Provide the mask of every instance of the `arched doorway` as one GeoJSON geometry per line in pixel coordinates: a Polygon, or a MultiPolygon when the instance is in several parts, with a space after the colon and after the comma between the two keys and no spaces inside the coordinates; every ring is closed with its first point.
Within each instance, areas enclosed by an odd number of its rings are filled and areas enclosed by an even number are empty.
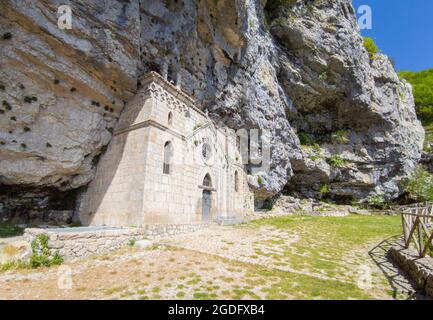
{"type": "Polygon", "coordinates": [[[206,174],[203,180],[203,184],[201,185],[205,188],[202,192],[202,221],[209,221],[211,217],[212,198],[212,194],[210,189],[212,188],[212,182],[211,178],[209,174],[206,174]]]}

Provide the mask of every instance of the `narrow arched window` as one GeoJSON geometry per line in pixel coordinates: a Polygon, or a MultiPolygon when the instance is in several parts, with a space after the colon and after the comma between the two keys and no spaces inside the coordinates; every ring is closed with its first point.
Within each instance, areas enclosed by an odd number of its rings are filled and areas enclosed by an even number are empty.
{"type": "Polygon", "coordinates": [[[236,136],[236,147],[238,152],[241,152],[241,138],[240,136],[236,136]]]}
{"type": "Polygon", "coordinates": [[[211,178],[209,174],[206,174],[203,180],[203,186],[210,187],[212,187],[212,182],[211,178]]]}
{"type": "Polygon", "coordinates": [[[164,154],[163,169],[163,173],[166,174],[170,174],[170,172],[171,168],[170,168],[173,150],[172,149],[172,145],[170,141],[167,141],[164,146],[164,154]]]}
{"type": "Polygon", "coordinates": [[[168,125],[171,126],[173,121],[173,116],[172,112],[169,112],[168,115],[168,125]]]}
{"type": "Polygon", "coordinates": [[[238,173],[239,172],[235,171],[234,178],[234,184],[235,192],[238,192],[239,186],[238,177],[238,173]]]}

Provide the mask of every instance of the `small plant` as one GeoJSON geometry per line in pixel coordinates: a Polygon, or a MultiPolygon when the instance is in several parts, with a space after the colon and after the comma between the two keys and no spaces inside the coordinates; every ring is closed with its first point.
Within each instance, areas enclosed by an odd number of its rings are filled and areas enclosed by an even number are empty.
{"type": "Polygon", "coordinates": [[[22,90],[26,89],[24,88],[26,87],[22,84],[19,84],[19,88],[22,90]]]}
{"type": "Polygon", "coordinates": [[[20,145],[23,149],[27,149],[25,148],[27,147],[25,143],[21,143],[20,145]]]}
{"type": "Polygon", "coordinates": [[[373,61],[375,56],[379,51],[379,49],[372,38],[366,37],[364,37],[363,40],[364,47],[365,47],[369,54],[370,59],[371,63],[373,61]]]}
{"type": "Polygon", "coordinates": [[[31,245],[32,255],[30,258],[30,264],[32,268],[37,268],[42,266],[46,266],[48,267],[54,265],[59,265],[63,262],[63,258],[57,252],[53,254],[52,253],[48,246],[48,241],[49,239],[47,234],[43,233],[36,236],[36,238],[32,241],[31,245]]]}
{"type": "Polygon", "coordinates": [[[420,202],[433,200],[433,175],[428,172],[423,166],[419,165],[410,177],[407,183],[405,190],[409,195],[413,199],[420,202]]]}
{"type": "Polygon", "coordinates": [[[131,239],[128,241],[128,245],[132,247],[135,245],[136,241],[136,239],[131,239]]]}
{"type": "Polygon", "coordinates": [[[105,111],[109,111],[109,107],[106,105],[104,108],[105,111]]]}
{"type": "Polygon", "coordinates": [[[9,118],[11,119],[10,120],[14,121],[18,121],[17,120],[15,116],[13,116],[9,118]]]}
{"type": "Polygon", "coordinates": [[[196,147],[199,145],[199,141],[198,140],[194,140],[193,142],[196,147]]]}
{"type": "Polygon", "coordinates": [[[193,130],[200,129],[198,128],[202,127],[202,124],[200,123],[198,123],[194,125],[193,130]]]}
{"type": "Polygon", "coordinates": [[[23,129],[24,132],[29,132],[32,130],[28,127],[26,125],[23,129]]]}
{"type": "Polygon", "coordinates": [[[95,106],[99,107],[100,105],[101,104],[97,101],[92,100],[91,103],[94,107],[95,106]]]}
{"type": "Polygon", "coordinates": [[[114,129],[112,127],[107,127],[106,130],[110,132],[112,135],[114,131],[114,129]]]}
{"type": "Polygon", "coordinates": [[[58,79],[54,79],[54,81],[53,81],[55,85],[59,84],[60,81],[58,79]]]}
{"type": "Polygon", "coordinates": [[[347,136],[347,132],[343,130],[339,130],[331,134],[331,141],[334,143],[345,144],[345,143],[349,142],[349,140],[347,136]]]}
{"type": "Polygon", "coordinates": [[[0,89],[1,91],[5,91],[5,86],[2,84],[0,84],[0,89]]]}
{"type": "Polygon", "coordinates": [[[406,97],[402,89],[398,88],[397,87],[398,96],[399,94],[399,99],[404,103],[408,102],[407,101],[406,97]]]}
{"type": "Polygon", "coordinates": [[[47,148],[51,148],[53,146],[48,142],[47,141],[46,146],[47,148]]]}
{"type": "Polygon", "coordinates": [[[257,179],[257,181],[259,185],[263,185],[264,181],[262,176],[258,176],[257,179]]]}
{"type": "Polygon", "coordinates": [[[12,38],[12,34],[9,32],[7,32],[3,34],[2,37],[3,40],[8,40],[12,38]]]}
{"type": "Polygon", "coordinates": [[[323,194],[328,194],[329,192],[329,188],[328,184],[324,184],[320,189],[320,193],[323,194]]]}
{"type": "Polygon", "coordinates": [[[319,79],[323,82],[325,82],[328,78],[328,72],[326,71],[324,72],[319,75],[319,79]]]}
{"type": "Polygon", "coordinates": [[[297,135],[300,141],[300,144],[304,146],[307,146],[314,145],[315,142],[312,136],[309,134],[303,131],[298,131],[297,135]]]}
{"type": "Polygon", "coordinates": [[[386,209],[390,207],[390,202],[386,200],[385,196],[382,194],[375,194],[377,195],[370,196],[367,200],[367,204],[372,207],[378,209],[382,210],[386,209]]]}
{"type": "Polygon", "coordinates": [[[338,155],[332,155],[332,156],[326,159],[326,161],[331,167],[336,168],[342,168],[346,166],[347,164],[348,163],[344,160],[338,155]]]}

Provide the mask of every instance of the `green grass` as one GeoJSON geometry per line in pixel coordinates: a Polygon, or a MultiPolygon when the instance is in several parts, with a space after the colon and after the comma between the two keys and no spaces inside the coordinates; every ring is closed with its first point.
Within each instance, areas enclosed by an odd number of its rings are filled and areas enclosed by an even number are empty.
{"type": "MultiPolygon", "coordinates": [[[[358,288],[357,283],[358,276],[357,271],[359,266],[369,260],[368,252],[374,245],[391,236],[401,234],[401,222],[398,216],[365,216],[351,215],[347,217],[288,216],[254,221],[250,227],[257,228],[270,226],[285,230],[290,234],[295,234],[299,236],[298,240],[289,245],[273,240],[258,243],[270,250],[265,252],[257,247],[255,251],[258,256],[264,256],[271,261],[269,269],[263,267],[256,272],[264,278],[273,277],[279,279],[265,289],[268,299],[283,299],[293,296],[298,299],[349,299],[369,299],[373,296],[370,292],[358,288]],[[291,268],[295,272],[285,272],[273,269],[271,265],[291,268]]],[[[383,280],[380,275],[376,275],[377,282],[383,280]]]]}
{"type": "MultiPolygon", "coordinates": [[[[335,240],[343,241],[352,244],[363,244],[375,238],[381,238],[401,233],[401,219],[397,216],[371,216],[351,215],[346,217],[330,217],[300,216],[287,216],[270,219],[255,220],[252,224],[254,226],[270,225],[278,228],[294,230],[293,228],[302,228],[306,233],[317,236],[317,232],[324,233],[330,233],[335,240]]],[[[336,243],[330,243],[331,246],[336,243]]]]}
{"type": "Polygon", "coordinates": [[[23,234],[24,232],[24,228],[19,227],[8,223],[0,223],[0,238],[10,237],[19,236],[23,234]]]}

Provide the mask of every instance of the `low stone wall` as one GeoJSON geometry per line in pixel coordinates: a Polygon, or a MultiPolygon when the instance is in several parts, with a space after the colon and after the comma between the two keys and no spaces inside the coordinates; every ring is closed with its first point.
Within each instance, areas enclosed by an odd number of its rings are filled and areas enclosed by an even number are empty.
{"type": "Polygon", "coordinates": [[[170,225],[148,225],[138,228],[124,228],[92,227],[62,228],[49,229],[31,228],[25,230],[25,238],[30,244],[40,234],[47,234],[49,238],[48,246],[52,253],[57,252],[66,260],[103,253],[128,245],[132,240],[151,239],[156,239],[182,233],[191,232],[201,229],[209,225],[207,224],[185,224],[179,225],[174,224],[170,225]]]}
{"type": "Polygon", "coordinates": [[[422,288],[424,289],[426,293],[429,297],[433,298],[433,258],[428,256],[423,258],[419,258],[416,250],[411,248],[405,249],[401,240],[398,244],[390,248],[390,254],[392,258],[403,270],[407,272],[412,279],[422,288]]]}

